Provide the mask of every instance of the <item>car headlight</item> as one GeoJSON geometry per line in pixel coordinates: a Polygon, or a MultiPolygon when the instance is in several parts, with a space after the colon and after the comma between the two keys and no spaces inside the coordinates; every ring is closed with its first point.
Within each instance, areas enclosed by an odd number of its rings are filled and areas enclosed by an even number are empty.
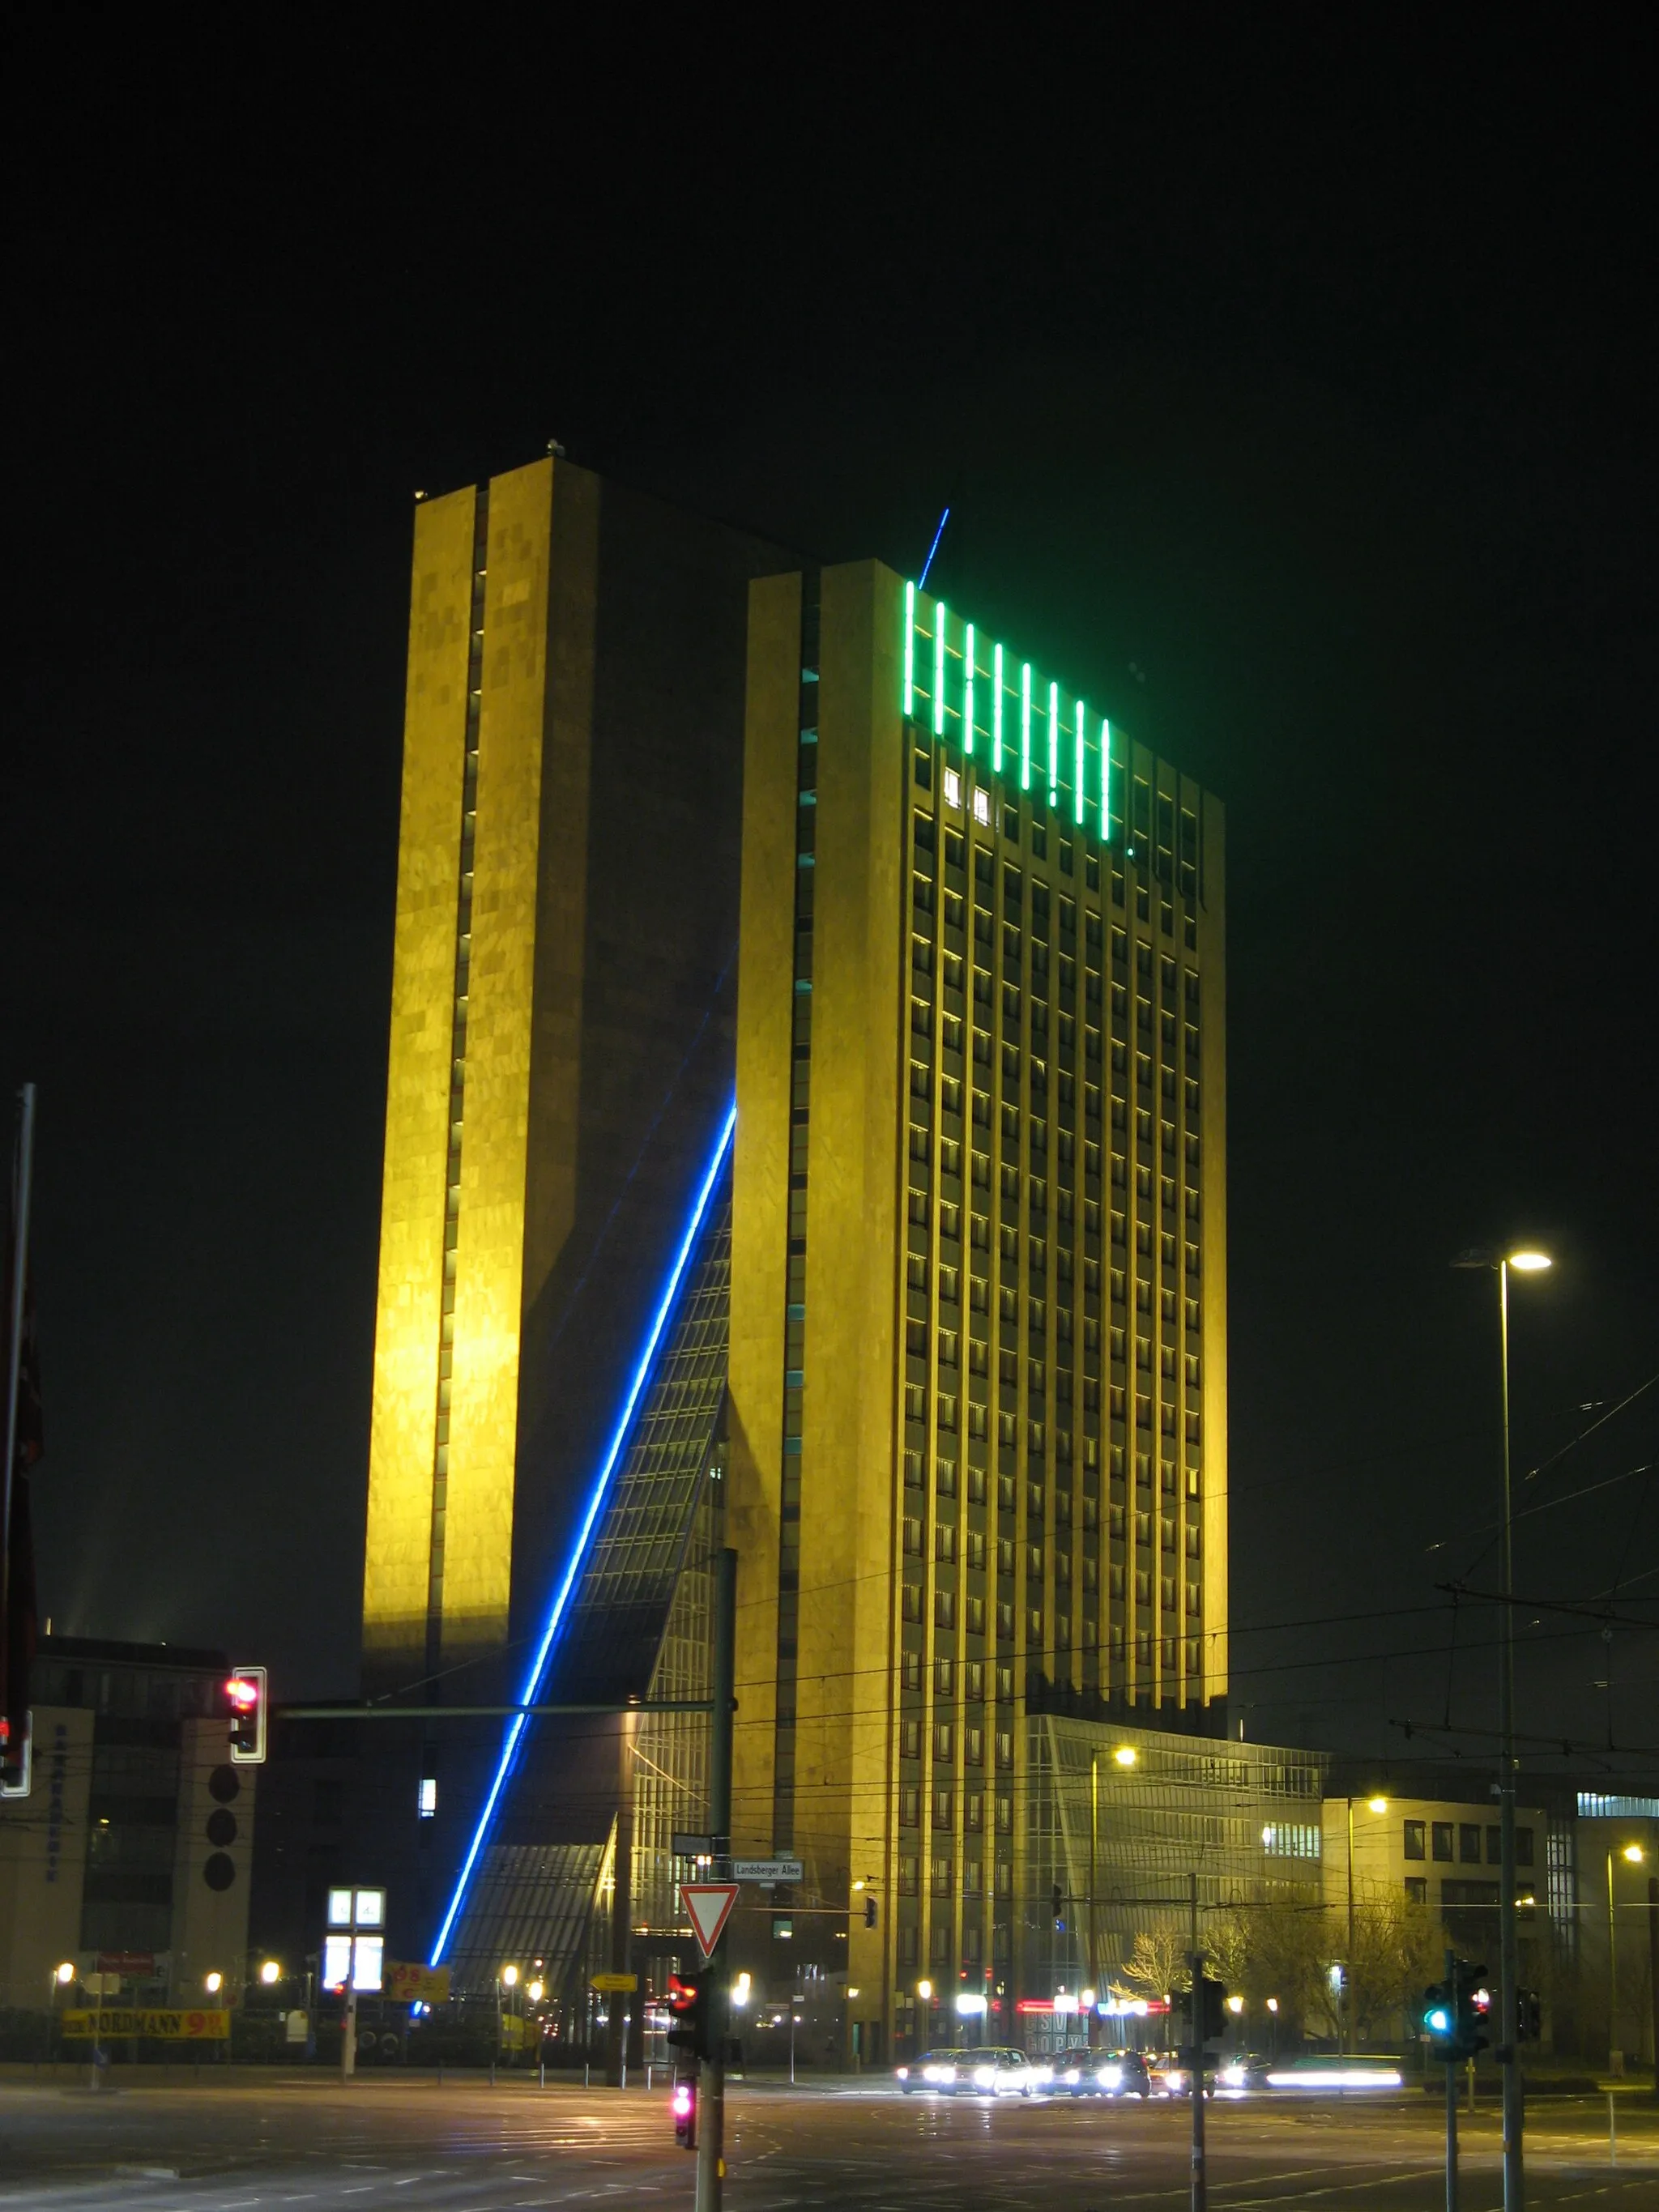
{"type": "Polygon", "coordinates": [[[896,2070],[896,2077],[902,2081],[908,2078],[909,2069],[906,2066],[901,2065],[896,2070]]]}
{"type": "Polygon", "coordinates": [[[1081,2080],[1080,2069],[1075,2066],[1066,2069],[1062,2079],[1068,2084],[1076,2084],[1081,2080]]]}
{"type": "Polygon", "coordinates": [[[991,2065],[982,2065],[975,2069],[974,2077],[975,2084],[981,2087],[993,2087],[996,2080],[996,2069],[991,2065]]]}
{"type": "Polygon", "coordinates": [[[1123,2080],[1123,2069],[1120,2066],[1107,2066],[1100,2069],[1097,2075],[1097,2083],[1103,2087],[1115,2089],[1121,2087],[1123,2080]]]}
{"type": "Polygon", "coordinates": [[[1220,2078],[1224,2084],[1232,2087],[1243,2087],[1246,2079],[1245,2070],[1241,2064],[1230,2064],[1222,2069],[1220,2078]]]}
{"type": "Polygon", "coordinates": [[[1165,2074],[1164,2079],[1167,2084],[1171,2089],[1178,2089],[1184,2086],[1186,2077],[1183,2072],[1178,2069],[1171,2069],[1165,2074]]]}
{"type": "Polygon", "coordinates": [[[954,2066],[945,2064],[931,2064],[924,2069],[924,2078],[932,2082],[945,2084],[955,2081],[957,2070],[954,2066]]]}

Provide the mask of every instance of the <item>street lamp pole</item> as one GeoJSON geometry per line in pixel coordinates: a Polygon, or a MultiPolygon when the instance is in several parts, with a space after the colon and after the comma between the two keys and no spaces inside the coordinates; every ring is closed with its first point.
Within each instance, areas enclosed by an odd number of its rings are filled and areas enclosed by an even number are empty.
{"type": "Polygon", "coordinates": [[[1514,1613],[1508,1309],[1509,1258],[1499,1261],[1502,1445],[1501,1632],[1499,1712],[1501,1746],[1500,1802],[1500,1997],[1502,2027],[1498,2054],[1501,2067],[1504,2212],[1522,2212],[1524,2203],[1522,2081],[1516,2057],[1518,1955],[1516,1917],[1516,1780],[1514,1716],[1514,1613]]]}
{"type": "MultiPolygon", "coordinates": [[[[1500,1823],[1499,1974],[1500,2037],[1495,2055],[1499,2062],[1503,2105],[1503,2212],[1524,2212],[1523,2087],[1518,2053],[1518,1960],[1516,1829],[1516,1764],[1514,1710],[1514,1631],[1513,1542],[1508,1308],[1508,1285],[1511,1268],[1526,1274],[1547,1269],[1553,1264],[1547,1254],[1523,1248],[1499,1255],[1494,1261],[1498,1279],[1502,1449],[1499,1708],[1500,1769],[1498,1785],[1500,1823]]],[[[1471,1253],[1455,1265],[1492,1268],[1491,1253],[1471,1253]]]]}
{"type": "MultiPolygon", "coordinates": [[[[1621,2070],[1621,2054],[1617,2034],[1617,1970],[1614,1849],[1610,1846],[1607,1853],[1607,1931],[1609,1951],[1608,1972],[1608,2035],[1610,2074],[1616,2075],[1621,2070]]],[[[1622,1847],[1618,1854],[1634,1865],[1641,1865],[1646,1855],[1640,1845],[1632,1844],[1622,1847]]]]}

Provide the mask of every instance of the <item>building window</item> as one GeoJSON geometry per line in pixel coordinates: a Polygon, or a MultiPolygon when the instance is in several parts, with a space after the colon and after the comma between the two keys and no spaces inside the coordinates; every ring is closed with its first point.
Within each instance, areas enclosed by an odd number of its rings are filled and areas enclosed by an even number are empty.
{"type": "Polygon", "coordinates": [[[1428,1882],[1425,1877],[1405,1877],[1405,1893],[1408,1903],[1426,1905],[1428,1899],[1428,1882]]]}
{"type": "Polygon", "coordinates": [[[1516,1829],[1516,1856],[1517,1867],[1532,1868],[1534,1864],[1534,1832],[1528,1827],[1516,1829]]]}
{"type": "Polygon", "coordinates": [[[1488,1864],[1497,1865],[1501,1863],[1501,1827],[1495,1826],[1488,1826],[1486,1830],[1486,1860],[1488,1864]]]}
{"type": "Polygon", "coordinates": [[[1459,1858],[1462,1863],[1479,1864],[1481,1860],[1481,1830],[1478,1824],[1459,1823],[1459,1858]]]}
{"type": "Polygon", "coordinates": [[[1436,1821],[1431,1824],[1431,1846],[1433,1861],[1449,1863],[1454,1858],[1453,1839],[1454,1834],[1453,1823],[1436,1821]]]}

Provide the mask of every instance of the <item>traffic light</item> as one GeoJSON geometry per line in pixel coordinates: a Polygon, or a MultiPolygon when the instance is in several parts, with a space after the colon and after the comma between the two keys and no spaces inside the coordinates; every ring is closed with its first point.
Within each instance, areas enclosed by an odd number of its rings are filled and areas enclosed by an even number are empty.
{"type": "MultiPolygon", "coordinates": [[[[1197,2040],[1203,2045],[1221,2039],[1224,2033],[1225,1985],[1206,1976],[1201,1977],[1197,1985],[1197,2040]]],[[[1181,2019],[1188,2043],[1194,2039],[1194,1997],[1192,1989],[1178,1994],[1175,2002],[1177,2016],[1181,2019]]]]}
{"type": "Polygon", "coordinates": [[[266,1757],[266,1699],[267,1670],[264,1666],[235,1668],[225,1686],[230,1713],[230,1756],[234,1764],[264,1763],[266,1757]]]}
{"type": "Polygon", "coordinates": [[[1539,1990],[1528,1988],[1517,1990],[1516,2032],[1518,2041],[1537,2042],[1541,2037],[1541,1996],[1539,1990]]]}
{"type": "Polygon", "coordinates": [[[1425,1992],[1419,2016],[1433,2054],[1446,2063],[1459,2063],[1473,2058],[1489,2044],[1482,2027],[1490,2014],[1491,1995],[1486,1985],[1486,1967],[1455,1960],[1450,1981],[1432,1986],[1425,1992]]]}
{"type": "Polygon", "coordinates": [[[864,1923],[867,1929],[875,1929],[878,1925],[878,1915],[877,1900],[873,1896],[866,1894],[864,1907],[864,1923]]]}
{"type": "Polygon", "coordinates": [[[674,2018],[665,2038],[669,2045],[698,2062],[712,2059],[714,2053],[710,2031],[710,1976],[707,1972],[685,1977],[671,1974],[667,1996],[668,2007],[674,2018]]]}
{"type": "Polygon", "coordinates": [[[672,2103],[677,2147],[695,2151],[696,2146],[696,2085],[695,2078],[688,2076],[677,2079],[673,2087],[672,2103]]]}

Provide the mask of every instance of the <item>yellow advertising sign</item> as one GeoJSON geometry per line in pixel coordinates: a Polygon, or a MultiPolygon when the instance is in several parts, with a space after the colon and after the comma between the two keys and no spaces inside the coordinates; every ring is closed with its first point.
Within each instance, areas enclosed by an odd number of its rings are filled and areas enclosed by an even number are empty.
{"type": "Polygon", "coordinates": [[[383,1964],[382,1995],[398,2002],[421,2002],[435,2006],[450,2002],[451,1969],[447,1966],[433,1968],[416,1963],[389,1961],[383,1964]]]}
{"type": "Polygon", "coordinates": [[[230,2014],[228,2010],[137,2008],[107,2006],[97,2010],[84,2008],[65,2010],[61,2016],[63,2035],[71,2039],[136,2037],[178,2041],[228,2040],[230,2032],[230,2014]]]}

